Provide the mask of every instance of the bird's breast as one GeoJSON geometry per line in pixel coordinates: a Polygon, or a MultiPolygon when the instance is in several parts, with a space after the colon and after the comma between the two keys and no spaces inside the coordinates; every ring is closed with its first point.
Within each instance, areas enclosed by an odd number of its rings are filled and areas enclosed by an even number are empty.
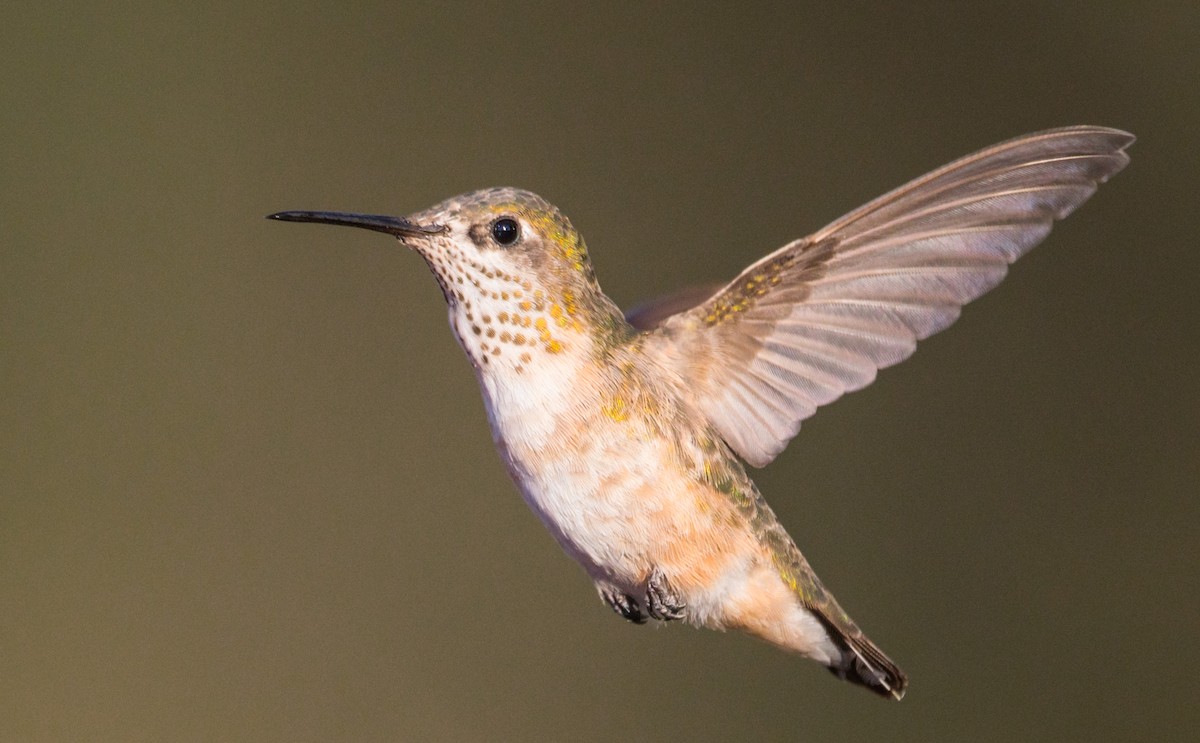
{"type": "Polygon", "coordinates": [[[665,443],[629,435],[604,413],[594,385],[577,371],[564,376],[550,375],[535,384],[502,384],[481,380],[494,440],[506,467],[531,509],[538,515],[566,551],[579,561],[594,578],[612,580],[641,573],[645,546],[639,543],[663,508],[651,493],[649,473],[662,472],[665,443]]]}
{"type": "Polygon", "coordinates": [[[709,555],[733,555],[727,543],[745,541],[746,532],[730,513],[732,507],[720,499],[702,476],[705,455],[695,440],[672,426],[670,391],[630,390],[615,382],[610,369],[597,373],[578,368],[567,374],[551,374],[532,385],[480,376],[496,446],[524,498],[562,545],[596,579],[630,587],[639,585],[656,565],[675,564],[687,571],[719,572],[721,568],[709,555]]]}

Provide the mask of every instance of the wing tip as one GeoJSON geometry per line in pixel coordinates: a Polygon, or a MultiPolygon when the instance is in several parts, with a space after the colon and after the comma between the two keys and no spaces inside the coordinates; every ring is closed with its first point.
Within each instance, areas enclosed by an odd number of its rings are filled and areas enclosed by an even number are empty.
{"type": "Polygon", "coordinates": [[[1009,143],[1032,139],[1043,139],[1061,136],[1074,136],[1086,134],[1094,135],[1105,140],[1111,140],[1112,151],[1123,151],[1137,141],[1136,135],[1121,129],[1098,125],[1069,125],[1035,132],[1009,139],[1009,143]]]}

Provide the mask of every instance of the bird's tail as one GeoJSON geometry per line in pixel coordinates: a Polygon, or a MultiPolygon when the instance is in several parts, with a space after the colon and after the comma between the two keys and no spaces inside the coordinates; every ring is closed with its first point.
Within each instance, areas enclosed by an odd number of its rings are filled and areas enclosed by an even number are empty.
{"type": "Polygon", "coordinates": [[[840,678],[859,684],[884,697],[899,700],[904,696],[908,681],[907,676],[886,654],[855,627],[853,632],[846,632],[826,620],[826,626],[831,636],[843,650],[841,663],[828,666],[829,670],[840,678]]]}

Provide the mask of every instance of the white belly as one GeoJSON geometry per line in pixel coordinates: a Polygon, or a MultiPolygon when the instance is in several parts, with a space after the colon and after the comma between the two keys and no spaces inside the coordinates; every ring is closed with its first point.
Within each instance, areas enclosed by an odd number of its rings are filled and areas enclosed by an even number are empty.
{"type": "Polygon", "coordinates": [[[680,472],[673,477],[664,464],[671,455],[668,441],[639,434],[640,428],[625,421],[615,421],[604,414],[598,394],[576,375],[542,375],[542,384],[500,385],[484,377],[480,379],[496,446],[522,496],[564,548],[595,579],[630,587],[644,578],[651,565],[655,525],[660,523],[687,486],[680,472]]]}

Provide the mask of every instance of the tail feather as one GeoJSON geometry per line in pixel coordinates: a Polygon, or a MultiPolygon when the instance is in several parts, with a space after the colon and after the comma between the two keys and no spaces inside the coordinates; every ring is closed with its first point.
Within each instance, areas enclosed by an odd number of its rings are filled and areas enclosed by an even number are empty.
{"type": "Polygon", "coordinates": [[[901,669],[885,655],[881,649],[859,632],[852,636],[833,630],[832,634],[845,649],[842,664],[830,666],[829,670],[840,678],[859,684],[884,697],[899,700],[904,696],[908,681],[907,677],[901,669]]]}

